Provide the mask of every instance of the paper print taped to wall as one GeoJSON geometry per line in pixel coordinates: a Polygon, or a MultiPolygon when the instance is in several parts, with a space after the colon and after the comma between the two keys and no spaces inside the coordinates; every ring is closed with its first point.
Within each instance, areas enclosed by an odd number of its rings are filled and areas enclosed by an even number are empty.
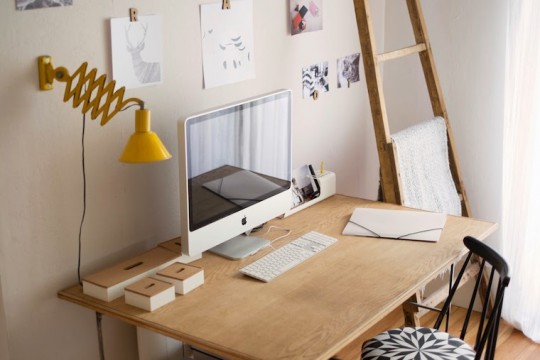
{"type": "Polygon", "coordinates": [[[337,60],[337,88],[348,87],[351,83],[358,82],[360,78],[359,70],[359,66],[360,54],[356,53],[348,56],[346,56],[337,60]]]}
{"type": "Polygon", "coordinates": [[[204,88],[210,88],[255,78],[255,64],[253,34],[253,21],[252,0],[243,0],[239,1],[231,1],[231,9],[222,10],[222,2],[210,4],[202,4],[200,9],[201,17],[201,29],[202,45],[204,88]]]}
{"type": "Polygon", "coordinates": [[[322,9],[322,0],[290,0],[291,28],[291,34],[294,35],[306,32],[322,30],[323,26],[322,21],[323,16],[322,9]]]}
{"type": "Polygon", "coordinates": [[[45,8],[64,6],[69,6],[73,4],[73,0],[16,0],[16,10],[27,10],[45,8]]]}
{"type": "Polygon", "coordinates": [[[308,67],[302,69],[303,98],[309,97],[313,96],[315,91],[322,92],[329,92],[328,71],[328,62],[323,62],[321,63],[312,65],[308,67]]]}
{"type": "Polygon", "coordinates": [[[159,14],[150,16],[139,16],[137,21],[130,22],[129,17],[117,18],[111,18],[111,39],[113,74],[113,78],[119,86],[124,86],[127,88],[134,88],[162,83],[163,46],[162,33],[162,18],[159,14]]]}

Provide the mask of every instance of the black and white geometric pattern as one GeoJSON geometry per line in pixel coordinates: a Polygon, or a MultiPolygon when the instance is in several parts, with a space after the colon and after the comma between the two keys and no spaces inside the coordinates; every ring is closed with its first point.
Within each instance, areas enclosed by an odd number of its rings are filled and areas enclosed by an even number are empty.
{"type": "Polygon", "coordinates": [[[465,360],[474,359],[475,355],[474,350],[466,343],[457,337],[452,336],[444,332],[435,329],[416,327],[418,328],[407,327],[400,329],[393,329],[382,333],[364,343],[362,353],[362,360],[396,360],[400,359],[407,360],[465,360]]]}

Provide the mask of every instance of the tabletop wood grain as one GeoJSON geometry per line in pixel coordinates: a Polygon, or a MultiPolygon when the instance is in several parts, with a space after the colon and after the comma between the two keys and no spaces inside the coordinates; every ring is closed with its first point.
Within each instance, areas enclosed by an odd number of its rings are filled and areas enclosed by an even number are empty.
{"type": "Polygon", "coordinates": [[[467,234],[483,240],[498,227],[494,223],[468,218],[449,216],[438,243],[346,236],[340,235],[355,207],[367,207],[405,209],[401,207],[339,195],[336,195],[285,219],[275,219],[256,235],[270,240],[284,233],[278,230],[264,232],[272,225],[291,229],[291,235],[272,243],[276,248],[312,230],[339,238],[337,243],[269,283],[264,283],[242,275],[237,271],[242,267],[269,252],[270,247],[246,259],[232,262],[209,253],[191,264],[204,268],[205,284],[184,296],[177,295],[176,300],[152,312],[146,312],[125,304],[123,296],[109,303],[84,295],[80,286],[74,286],[59,292],[58,297],[121,320],[177,339],[228,358],[251,359],[328,359],[396,308],[453,262],[457,261],[465,252],[462,240],[467,234]]]}

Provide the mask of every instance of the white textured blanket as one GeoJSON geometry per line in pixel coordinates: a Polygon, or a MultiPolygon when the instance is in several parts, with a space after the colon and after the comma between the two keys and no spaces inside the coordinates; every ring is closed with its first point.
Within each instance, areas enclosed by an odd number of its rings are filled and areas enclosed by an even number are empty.
{"type": "Polygon", "coordinates": [[[397,157],[400,168],[400,174],[402,190],[402,201],[404,206],[454,215],[461,215],[461,203],[450,170],[445,119],[439,117],[430,120],[408,128],[392,135],[397,151],[397,157]]]}

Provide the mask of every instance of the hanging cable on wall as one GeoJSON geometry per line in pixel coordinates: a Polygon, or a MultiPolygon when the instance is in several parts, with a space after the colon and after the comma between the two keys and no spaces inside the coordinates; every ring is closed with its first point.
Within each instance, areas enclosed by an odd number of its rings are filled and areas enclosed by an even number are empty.
{"type": "Polygon", "coordinates": [[[85,218],[86,210],[86,187],[87,189],[86,182],[85,157],[85,136],[86,116],[87,115],[83,114],[82,120],[82,131],[81,142],[82,152],[81,156],[82,166],[83,190],[83,210],[79,229],[78,240],[78,264],[77,266],[78,281],[82,286],[81,275],[81,263],[82,241],[82,230],[85,218]]]}

